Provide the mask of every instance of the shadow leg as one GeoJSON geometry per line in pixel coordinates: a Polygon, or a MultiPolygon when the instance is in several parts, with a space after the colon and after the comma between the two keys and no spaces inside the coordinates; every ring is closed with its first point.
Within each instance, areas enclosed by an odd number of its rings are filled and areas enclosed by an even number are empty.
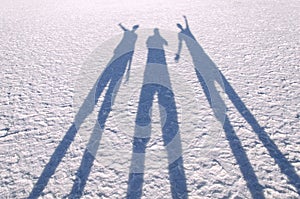
{"type": "Polygon", "coordinates": [[[150,138],[134,138],[133,145],[133,151],[130,170],[129,178],[128,183],[127,195],[126,198],[129,199],[140,199],[142,196],[142,191],[144,178],[144,174],[145,154],[146,146],[150,138]]]}
{"type": "MultiPolygon", "coordinates": [[[[234,156],[238,164],[249,189],[251,194],[253,198],[255,198],[259,199],[264,198],[263,192],[263,188],[259,183],[258,179],[250,162],[245,151],[244,150],[241,143],[232,126],[227,115],[225,115],[225,118],[223,126],[224,131],[234,156]]],[[[207,86],[205,81],[201,74],[196,70],[196,73],[199,81],[208,101],[212,107],[212,101],[210,91],[207,86]]],[[[221,96],[217,95],[212,95],[215,97],[220,98],[217,100],[222,100],[221,96]]],[[[216,116],[217,118],[221,118],[217,115],[216,116]]]]}
{"type": "Polygon", "coordinates": [[[70,145],[73,141],[75,137],[77,132],[76,126],[77,125],[73,124],[72,125],[67,132],[63,139],[55,150],[49,161],[45,167],[36,184],[35,185],[28,198],[30,199],[34,199],[39,197],[42,193],[42,192],[48,183],[49,180],[54,173],[55,171],[62,159],[65,155],[70,145]]]}
{"type": "Polygon", "coordinates": [[[236,108],[245,119],[252,128],[253,130],[258,136],[260,140],[268,151],[270,155],[275,161],[278,165],[282,173],[286,175],[288,178],[290,183],[296,188],[298,195],[300,195],[300,178],[296,171],[294,167],[279,149],[272,139],[270,137],[259,124],[258,122],[253,115],[246,106],[232,87],[224,76],[221,73],[224,84],[226,93],[236,108]]]}
{"type": "Polygon", "coordinates": [[[142,197],[142,191],[143,183],[145,158],[146,146],[150,139],[151,129],[151,110],[154,96],[156,88],[152,85],[144,85],[141,92],[136,120],[135,133],[133,143],[133,151],[130,169],[128,184],[127,194],[126,199],[138,199],[142,197]]]}
{"type": "Polygon", "coordinates": [[[184,199],[188,198],[188,194],[186,182],[186,178],[184,170],[182,154],[182,150],[180,134],[179,130],[178,119],[174,95],[172,91],[164,87],[160,87],[158,94],[158,99],[160,107],[160,112],[161,118],[165,118],[162,121],[162,128],[164,144],[166,148],[168,154],[168,158],[169,166],[168,165],[171,188],[172,198],[177,199],[184,199]]]}
{"type": "Polygon", "coordinates": [[[96,123],[92,134],[90,138],[82,159],[81,164],[78,170],[77,171],[77,177],[74,183],[71,191],[69,197],[72,198],[79,198],[81,197],[89,175],[92,168],[95,157],[100,144],[100,142],[105,125],[105,123],[111,110],[112,102],[112,98],[114,93],[114,91],[116,95],[115,87],[119,78],[118,79],[117,77],[112,79],[110,83],[100,110],[98,114],[98,118],[96,123]]]}
{"type": "Polygon", "coordinates": [[[111,78],[112,78],[113,74],[114,63],[111,63],[104,71],[101,76],[98,80],[96,85],[95,94],[95,98],[94,96],[95,102],[96,105],[101,94],[111,78]]]}
{"type": "Polygon", "coordinates": [[[73,199],[77,199],[81,197],[83,193],[86,183],[94,162],[98,148],[99,148],[100,142],[102,135],[103,131],[98,124],[96,124],[93,130],[93,132],[90,138],[87,146],[84,153],[80,166],[77,171],[76,174],[76,180],[75,180],[71,191],[69,195],[69,198],[73,199]]]}
{"type": "Polygon", "coordinates": [[[226,115],[225,122],[223,128],[225,132],[226,136],[227,139],[230,145],[232,151],[239,166],[251,194],[253,199],[261,199],[265,198],[263,192],[263,188],[259,183],[258,179],[250,162],[245,151],[244,150],[241,143],[232,126],[227,116],[226,115]]]}

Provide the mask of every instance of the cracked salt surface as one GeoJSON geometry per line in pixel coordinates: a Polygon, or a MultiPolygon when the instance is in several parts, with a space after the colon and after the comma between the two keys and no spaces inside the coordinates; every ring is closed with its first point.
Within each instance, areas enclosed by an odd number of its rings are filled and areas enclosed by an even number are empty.
{"type": "MultiPolygon", "coordinates": [[[[127,28],[139,23],[140,28],[137,32],[141,48],[133,57],[132,72],[128,84],[122,84],[105,126],[97,153],[83,192],[82,198],[122,198],[126,196],[134,129],[134,123],[146,60],[145,38],[151,34],[146,35],[143,29],[160,28],[163,36],[168,37],[163,30],[170,31],[176,41],[170,41],[166,52],[169,72],[177,107],[183,150],[184,167],[189,198],[251,198],[251,192],[240,169],[243,165],[238,163],[223,130],[216,138],[211,133],[218,124],[195,73],[188,49],[183,45],[182,59],[178,64],[173,61],[177,48],[177,23],[182,23],[182,14],[187,15],[192,33],[208,55],[225,77],[264,131],[275,144],[294,169],[296,175],[300,175],[299,135],[300,129],[299,112],[300,108],[299,33],[299,2],[291,0],[287,1],[242,1],[232,0],[224,2],[220,0],[212,1],[142,1],[133,3],[122,1],[35,1],[9,1],[3,0],[0,9],[1,20],[0,37],[1,88],[0,127],[0,192],[1,198],[25,198],[29,196],[54,152],[71,126],[78,109],[86,95],[78,96],[78,87],[83,86],[82,90],[88,94],[95,80],[100,74],[106,65],[100,65],[96,72],[91,69],[84,72],[86,60],[95,59],[100,46],[112,37],[116,45],[122,32],[117,25],[121,21],[127,28]],[[87,85],[81,85],[81,80],[92,73],[87,85]]],[[[298,198],[297,189],[272,156],[252,127],[238,111],[227,95],[223,94],[229,120],[261,186],[265,198],[298,198]]],[[[40,198],[63,198],[70,194],[97,114],[103,100],[102,95],[95,110],[83,124],[45,187],[40,194],[40,198]]],[[[159,121],[159,108],[155,100],[153,110],[153,133],[147,149],[142,198],[171,198],[167,161],[163,152],[163,142],[159,121]],[[151,164],[157,157],[161,161],[156,166],[151,164]]],[[[106,47],[104,52],[100,51],[101,56],[106,53],[108,60],[100,56],[98,62],[106,64],[111,57],[114,47],[106,47]]],[[[231,142],[237,144],[238,140],[231,142]]]]}

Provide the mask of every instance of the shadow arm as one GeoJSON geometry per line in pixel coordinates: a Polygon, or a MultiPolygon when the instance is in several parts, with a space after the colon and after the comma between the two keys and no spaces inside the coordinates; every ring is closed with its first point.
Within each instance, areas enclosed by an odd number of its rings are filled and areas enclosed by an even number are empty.
{"type": "Polygon", "coordinates": [[[165,46],[168,46],[168,44],[167,40],[164,39],[163,41],[165,46]]]}
{"type": "Polygon", "coordinates": [[[175,56],[175,61],[178,62],[180,58],[180,54],[182,49],[182,39],[180,34],[182,33],[179,33],[179,36],[177,37],[179,37],[178,50],[175,56]]]}
{"type": "Polygon", "coordinates": [[[189,26],[188,21],[186,16],[185,15],[183,16],[185,21],[186,27],[186,29],[189,29],[189,26]]]}
{"type": "Polygon", "coordinates": [[[120,26],[123,31],[128,31],[128,29],[124,27],[121,23],[117,24],[120,26]]]}

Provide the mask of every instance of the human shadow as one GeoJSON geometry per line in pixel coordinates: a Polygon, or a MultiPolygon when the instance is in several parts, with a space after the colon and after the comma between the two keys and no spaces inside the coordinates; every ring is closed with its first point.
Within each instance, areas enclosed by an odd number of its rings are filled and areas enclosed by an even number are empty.
{"type": "MultiPolygon", "coordinates": [[[[174,198],[188,198],[187,191],[186,179],[183,164],[182,151],[180,135],[177,114],[176,105],[172,89],[163,46],[167,45],[167,41],[161,36],[158,29],[154,29],[154,35],[149,37],[147,41],[148,54],[146,67],[144,73],[143,85],[141,90],[135,124],[135,129],[133,141],[133,151],[130,169],[128,184],[127,194],[126,198],[131,199],[138,199],[142,197],[142,191],[144,179],[145,155],[148,141],[149,142],[151,134],[151,111],[155,94],[157,93],[160,113],[163,140],[168,156],[168,170],[172,196],[174,198]]],[[[155,162],[150,163],[155,165],[155,162]]]]}
{"type": "Polygon", "coordinates": [[[175,57],[176,62],[180,59],[180,54],[182,46],[182,42],[184,41],[191,55],[194,65],[196,74],[211,107],[214,111],[216,117],[223,125],[227,140],[228,140],[232,151],[238,164],[252,196],[254,198],[264,198],[263,189],[259,182],[245,151],[242,146],[241,142],[235,132],[226,113],[226,108],[225,104],[216,88],[215,82],[221,87],[238,111],[252,128],[271,156],[279,167],[282,173],[286,175],[289,181],[296,189],[298,194],[300,193],[300,180],[293,166],[283,154],[276,145],[265,130],[260,125],[230,84],[222,73],[215,64],[205,52],[201,46],[196,40],[193,34],[191,33],[188,22],[186,17],[184,16],[186,28],[183,28],[181,24],[176,24],[180,30],[179,35],[179,42],[178,51],[175,57]]]}
{"type": "Polygon", "coordinates": [[[41,174],[37,182],[34,186],[28,198],[32,199],[37,198],[40,196],[47,185],[51,177],[62,160],[75,137],[80,127],[84,121],[93,111],[96,104],[104,89],[108,86],[101,108],[98,114],[97,121],[90,138],[83,156],[80,167],[77,171],[77,177],[74,183],[70,196],[72,198],[80,198],[81,196],[95,158],[95,155],[100,143],[102,133],[108,116],[111,110],[112,105],[119,88],[120,84],[127,67],[127,74],[129,74],[137,36],[135,32],[139,26],[137,25],[133,26],[132,30],[127,30],[122,24],[118,24],[124,32],[122,39],[114,51],[114,55],[101,75],[95,83],[82,104],[78,111],[72,124],[59,144],[52,155],[41,174]]]}

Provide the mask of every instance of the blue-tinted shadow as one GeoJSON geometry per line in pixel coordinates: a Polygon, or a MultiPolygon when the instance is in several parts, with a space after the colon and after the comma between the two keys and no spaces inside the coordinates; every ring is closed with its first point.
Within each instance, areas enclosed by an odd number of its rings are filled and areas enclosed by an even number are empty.
{"type": "Polygon", "coordinates": [[[75,181],[69,198],[81,198],[82,193],[95,158],[95,150],[97,150],[99,145],[103,129],[107,118],[111,110],[111,107],[115,96],[119,88],[119,84],[126,70],[126,67],[130,68],[132,58],[137,37],[135,31],[138,27],[136,24],[131,31],[119,24],[124,31],[123,38],[114,51],[114,56],[108,64],[104,71],[96,82],[81,106],[78,111],[72,124],[50,158],[49,162],[47,163],[38,180],[31,192],[28,198],[32,199],[40,197],[52,176],[65,155],[67,151],[74,139],[80,127],[86,118],[93,112],[94,108],[97,103],[100,96],[108,84],[108,88],[105,97],[98,115],[97,122],[86,149],[80,166],[77,172],[77,178],[75,181]]]}
{"type": "Polygon", "coordinates": [[[268,151],[270,155],[275,161],[275,162],[279,167],[282,173],[286,175],[290,183],[295,187],[298,194],[299,196],[300,194],[300,178],[297,174],[294,167],[283,154],[279,149],[272,139],[270,137],[267,132],[265,132],[264,128],[259,125],[258,122],[253,115],[246,106],[238,95],[233,88],[229,83],[225,77],[221,73],[225,87],[225,91],[229,98],[232,102],[239,112],[245,119],[252,128],[253,130],[257,135],[260,140],[268,151]]]}
{"type": "MultiPolygon", "coordinates": [[[[259,184],[258,179],[245,151],[242,146],[242,144],[233,127],[226,113],[223,123],[223,127],[226,137],[226,138],[229,142],[232,152],[240,168],[240,170],[246,182],[251,194],[253,198],[264,198],[263,191],[263,187],[259,184]]],[[[210,104],[211,105],[212,105],[211,101],[210,92],[203,78],[200,73],[196,70],[195,71],[196,73],[199,81],[210,104]]]]}
{"type": "Polygon", "coordinates": [[[136,123],[134,139],[133,140],[133,153],[131,162],[127,193],[126,199],[138,199],[142,197],[143,188],[146,146],[150,139],[151,133],[151,111],[155,94],[157,94],[160,111],[163,141],[167,152],[169,165],[168,167],[172,198],[188,198],[186,179],[184,170],[180,137],[176,106],[173,92],[172,91],[163,45],[167,45],[167,43],[160,35],[158,29],[154,29],[154,35],[149,37],[147,41],[148,53],[147,63],[144,74],[144,80],[140,95],[137,114],[135,123],[136,123]]]}
{"type": "MultiPolygon", "coordinates": [[[[126,68],[126,64],[127,64],[132,55],[132,52],[130,52],[121,57],[114,62],[107,68],[109,73],[106,73],[111,75],[108,89],[105,95],[104,101],[103,101],[97,118],[97,122],[90,137],[89,141],[86,148],[79,168],[76,173],[76,178],[73,184],[72,189],[68,197],[71,198],[79,198],[82,196],[84,188],[94,162],[96,154],[100,144],[100,142],[105,125],[107,119],[111,110],[113,103],[113,99],[117,92],[119,87],[118,85],[120,80],[121,80],[126,68]],[[112,68],[110,72],[110,67],[112,68]]],[[[99,87],[101,88],[104,86],[102,85],[99,87]]]]}
{"type": "MultiPolygon", "coordinates": [[[[212,97],[213,95],[215,101],[222,101],[221,95],[217,94],[216,89],[209,85],[211,81],[221,84],[225,92],[238,111],[249,124],[271,156],[279,167],[282,173],[286,175],[289,181],[296,189],[298,194],[300,195],[300,179],[296,172],[294,167],[282,153],[270,137],[258,123],[255,118],[238,95],[222,73],[218,70],[216,65],[204,51],[191,32],[186,17],[185,18],[186,28],[184,28],[179,24],[176,25],[182,30],[179,34],[179,49],[175,59],[177,62],[180,58],[180,53],[182,45],[182,41],[185,41],[193,60],[197,77],[212,108],[214,109],[214,106],[212,97]],[[208,79],[204,74],[211,74],[206,70],[218,71],[218,78],[214,79],[208,79]]],[[[235,132],[226,113],[225,116],[221,122],[223,122],[223,126],[226,136],[236,160],[239,165],[241,171],[253,198],[264,198],[263,188],[259,183],[256,175],[238,137],[235,132]]],[[[220,119],[220,114],[215,111],[216,118],[220,119]]]]}

